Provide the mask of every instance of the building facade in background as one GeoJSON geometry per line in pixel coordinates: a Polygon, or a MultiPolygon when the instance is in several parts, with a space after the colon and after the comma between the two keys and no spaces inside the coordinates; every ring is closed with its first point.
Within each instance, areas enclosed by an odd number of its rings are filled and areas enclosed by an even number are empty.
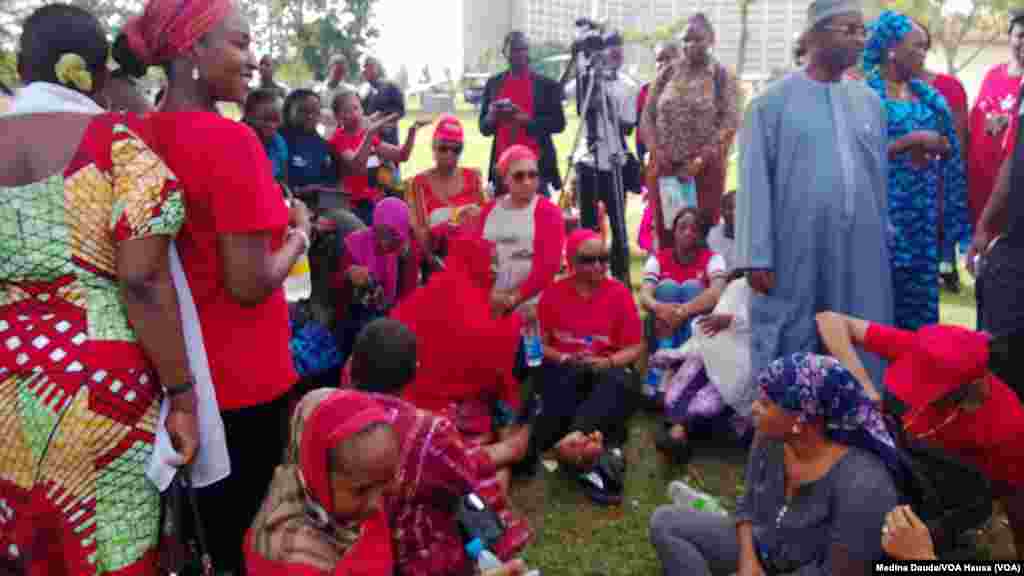
{"type": "MultiPolygon", "coordinates": [[[[740,33],[740,12],[737,0],[463,0],[463,53],[467,70],[478,70],[487,53],[496,54],[498,67],[504,64],[500,54],[502,39],[512,29],[524,30],[534,44],[571,44],[575,34],[575,21],[581,17],[588,17],[618,30],[650,31],[701,11],[708,15],[716,29],[718,40],[715,54],[726,66],[735,67],[740,33]]],[[[773,70],[789,67],[795,36],[803,27],[809,0],[757,0],[750,5],[745,68],[745,76],[752,78],[767,77],[773,70]]],[[[646,67],[654,57],[643,47],[634,47],[627,51],[627,68],[646,67]]]]}

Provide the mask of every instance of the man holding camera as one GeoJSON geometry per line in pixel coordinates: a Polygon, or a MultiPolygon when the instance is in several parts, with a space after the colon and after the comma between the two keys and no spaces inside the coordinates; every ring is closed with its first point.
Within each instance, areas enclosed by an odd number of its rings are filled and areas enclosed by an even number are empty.
{"type": "Polygon", "coordinates": [[[623,37],[617,32],[598,37],[600,42],[593,42],[593,36],[581,39],[574,48],[579,80],[569,83],[565,90],[567,98],[576,98],[578,107],[587,106],[587,111],[580,110],[582,129],[573,159],[577,176],[576,186],[582,226],[599,231],[597,203],[603,201],[609,218],[612,237],[611,269],[614,276],[629,286],[629,253],[628,236],[625,221],[625,191],[622,186],[628,151],[625,138],[637,124],[637,101],[639,89],[635,82],[619,73],[624,61],[623,37]],[[589,103],[585,103],[588,85],[595,79],[599,82],[591,91],[589,103]]]}
{"type": "Polygon", "coordinates": [[[540,194],[549,196],[549,186],[561,190],[561,180],[557,165],[557,158],[552,136],[565,130],[566,122],[562,105],[561,88],[557,82],[530,70],[529,63],[529,43],[524,33],[517,30],[509,33],[504,40],[502,52],[509,62],[509,69],[487,79],[481,101],[479,127],[484,136],[494,138],[489,166],[489,180],[495,187],[496,194],[502,193],[497,177],[496,161],[509,146],[521,144],[531,149],[539,157],[540,194]]]}

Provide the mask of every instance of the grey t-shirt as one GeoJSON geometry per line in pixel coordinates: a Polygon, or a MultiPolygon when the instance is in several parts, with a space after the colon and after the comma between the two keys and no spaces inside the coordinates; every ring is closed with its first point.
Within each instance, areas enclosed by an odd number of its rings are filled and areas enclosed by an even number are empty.
{"type": "Polygon", "coordinates": [[[886,514],[900,503],[898,493],[889,471],[877,456],[852,446],[824,477],[800,488],[792,500],[786,504],[784,493],[784,460],[783,445],[780,441],[761,440],[752,447],[746,470],[746,490],[737,507],[736,519],[752,521],[755,543],[768,573],[830,574],[832,544],[841,544],[854,562],[873,562],[881,557],[881,530],[886,514]]]}

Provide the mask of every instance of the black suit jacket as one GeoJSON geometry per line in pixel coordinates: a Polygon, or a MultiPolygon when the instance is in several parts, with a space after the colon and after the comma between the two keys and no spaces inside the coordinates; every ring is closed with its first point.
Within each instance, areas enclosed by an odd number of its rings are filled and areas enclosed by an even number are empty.
{"type": "MultiPolygon", "coordinates": [[[[559,171],[557,154],[552,139],[553,134],[561,133],[567,127],[564,113],[562,88],[557,82],[539,74],[531,73],[533,78],[534,104],[534,119],[526,126],[527,134],[537,142],[540,147],[541,154],[538,165],[539,172],[546,182],[560,190],[562,185],[559,171]]],[[[485,86],[480,105],[479,127],[483,136],[494,137],[497,132],[497,124],[488,118],[488,111],[491,103],[496,100],[508,71],[490,77],[485,86]]],[[[489,169],[489,181],[494,182],[497,177],[496,167],[496,137],[492,143],[489,169]]]]}

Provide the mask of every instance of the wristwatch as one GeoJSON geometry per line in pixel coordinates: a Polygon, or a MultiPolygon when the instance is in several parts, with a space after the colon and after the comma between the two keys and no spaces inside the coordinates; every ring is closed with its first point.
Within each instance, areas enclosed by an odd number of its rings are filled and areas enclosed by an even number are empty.
{"type": "Polygon", "coordinates": [[[191,380],[188,380],[183,383],[178,385],[166,386],[163,387],[164,396],[170,399],[187,392],[193,389],[195,383],[191,380]]]}

